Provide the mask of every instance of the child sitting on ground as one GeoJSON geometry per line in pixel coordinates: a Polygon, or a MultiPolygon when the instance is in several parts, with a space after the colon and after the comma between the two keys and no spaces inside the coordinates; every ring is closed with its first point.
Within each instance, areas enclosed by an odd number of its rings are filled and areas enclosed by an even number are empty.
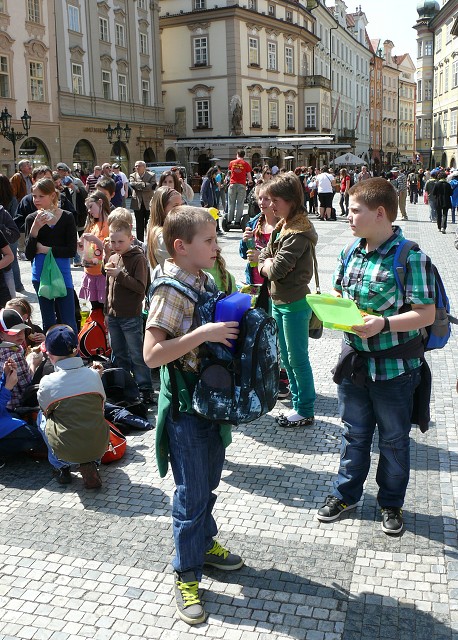
{"type": "Polygon", "coordinates": [[[4,364],[8,361],[13,361],[17,366],[16,370],[18,381],[11,390],[11,397],[6,406],[10,410],[14,410],[21,405],[21,398],[26,389],[31,385],[33,375],[36,369],[42,361],[42,353],[32,352],[27,360],[22,346],[25,341],[25,332],[30,330],[29,326],[23,322],[21,315],[15,309],[2,309],[0,313],[0,370],[3,371],[4,364]]]}
{"type": "MultiPolygon", "coordinates": [[[[176,605],[179,617],[190,625],[205,622],[206,614],[199,597],[198,588],[204,564],[224,570],[236,570],[244,564],[241,557],[231,553],[215,540],[217,529],[212,513],[216,497],[214,492],[220,481],[225,455],[225,448],[230,442],[230,427],[196,415],[191,408],[192,389],[199,377],[199,346],[206,341],[217,342],[230,346],[230,341],[238,336],[238,322],[210,323],[195,327],[193,321],[195,304],[178,291],[166,285],[159,285],[152,296],[145,334],[144,355],[146,363],[151,367],[161,366],[161,382],[156,433],[156,453],[161,476],[166,475],[169,455],[176,486],[172,509],[173,527],[176,556],[171,564],[176,573],[175,586],[176,605]],[[167,365],[177,360],[181,363],[174,370],[180,406],[176,417],[171,408],[171,387],[167,365]]],[[[166,248],[171,257],[164,262],[164,274],[192,286],[195,290],[203,291],[209,277],[202,270],[213,267],[218,251],[215,220],[207,210],[188,206],[179,206],[169,213],[164,223],[163,236],[166,248]]]]}
{"type": "Polygon", "coordinates": [[[45,347],[49,358],[55,368],[54,372],[42,378],[38,391],[38,400],[41,410],[37,421],[48,448],[48,458],[58,482],[62,484],[68,484],[72,481],[71,464],[78,464],[86,489],[100,488],[102,483],[97,467],[97,462],[107,450],[109,439],[109,426],[104,417],[104,407],[105,393],[99,373],[95,370],[85,366],[82,359],[77,356],[78,335],[68,325],[56,325],[48,330],[45,340],[45,347]]]}

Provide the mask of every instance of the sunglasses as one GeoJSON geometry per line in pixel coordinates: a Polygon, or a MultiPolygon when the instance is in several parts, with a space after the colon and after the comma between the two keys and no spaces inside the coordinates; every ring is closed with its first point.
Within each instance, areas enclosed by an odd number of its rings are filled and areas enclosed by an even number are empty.
{"type": "Polygon", "coordinates": [[[265,175],[272,175],[272,172],[265,172],[265,175]]]}

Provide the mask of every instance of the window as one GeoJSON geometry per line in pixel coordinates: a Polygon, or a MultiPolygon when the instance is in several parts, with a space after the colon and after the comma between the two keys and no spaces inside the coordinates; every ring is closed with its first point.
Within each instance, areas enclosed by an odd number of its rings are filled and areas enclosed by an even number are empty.
{"type": "Polygon", "coordinates": [[[193,42],[194,54],[194,66],[208,66],[208,39],[205,35],[205,37],[198,37],[194,38],[193,42]]]}
{"type": "Polygon", "coordinates": [[[436,53],[440,51],[442,46],[442,31],[441,29],[437,31],[435,38],[435,51],[436,53]]]}
{"type": "Polygon", "coordinates": [[[452,65],[452,87],[454,88],[458,86],[458,61],[454,61],[452,65]]]}
{"type": "Polygon", "coordinates": [[[285,72],[289,74],[293,74],[294,72],[294,52],[293,47],[289,46],[285,46],[285,72]]]}
{"type": "Polygon", "coordinates": [[[201,99],[196,101],[196,124],[197,128],[206,129],[210,128],[210,105],[208,99],[201,99]]]}
{"type": "Polygon", "coordinates": [[[429,119],[425,119],[424,122],[424,138],[429,139],[431,138],[431,120],[429,119]]]}
{"type": "Polygon", "coordinates": [[[310,105],[305,107],[305,128],[308,129],[316,129],[316,106],[314,105],[310,105]]]}
{"type": "Polygon", "coordinates": [[[453,24],[453,20],[452,20],[447,24],[446,29],[446,44],[447,44],[451,41],[452,37],[451,31],[453,24]]]}
{"type": "Polygon", "coordinates": [[[249,0],[248,3],[248,8],[251,10],[257,11],[257,0],[249,0]]]}
{"type": "Polygon", "coordinates": [[[450,73],[449,64],[447,64],[446,66],[445,64],[444,73],[445,78],[444,91],[447,92],[448,92],[449,88],[449,77],[450,73]]]}
{"type": "Polygon", "coordinates": [[[259,66],[259,39],[256,37],[249,37],[249,64],[255,66],[259,66]]]}
{"type": "Polygon", "coordinates": [[[427,100],[432,100],[432,80],[425,80],[424,85],[424,99],[427,100]]]}
{"type": "Polygon", "coordinates": [[[107,19],[105,18],[99,17],[99,38],[100,40],[108,42],[109,40],[109,24],[107,19]]]}
{"type": "Polygon", "coordinates": [[[41,23],[41,13],[40,0],[27,0],[27,20],[31,22],[41,23]]]}
{"type": "Polygon", "coordinates": [[[102,69],[102,90],[104,99],[109,100],[113,99],[112,98],[112,92],[111,83],[112,85],[111,76],[111,72],[109,71],[103,71],[102,69]]]}
{"type": "Polygon", "coordinates": [[[268,7],[268,12],[269,16],[274,17],[275,15],[275,5],[271,4],[269,4],[268,7]]]}
{"type": "Polygon", "coordinates": [[[148,39],[147,34],[143,33],[139,34],[140,54],[148,55],[148,39]]]}
{"type": "Polygon", "coordinates": [[[204,9],[206,8],[206,0],[194,0],[194,8],[195,10],[204,9]]]}
{"type": "Polygon", "coordinates": [[[138,8],[144,10],[146,10],[147,9],[146,4],[146,0],[138,0],[138,8]]]}
{"type": "Polygon", "coordinates": [[[258,98],[252,98],[250,102],[250,109],[251,127],[261,128],[261,100],[258,98]]]}
{"type": "Polygon", "coordinates": [[[79,95],[83,94],[83,69],[81,64],[72,63],[72,85],[73,93],[79,95]]]}
{"type": "Polygon", "coordinates": [[[44,102],[45,98],[44,91],[44,70],[43,63],[35,61],[30,61],[29,64],[30,88],[31,97],[31,101],[44,102]]]}
{"type": "Polygon", "coordinates": [[[430,41],[426,41],[424,44],[424,56],[431,56],[433,52],[433,43],[431,39],[430,41]]]}
{"type": "Polygon", "coordinates": [[[145,107],[150,105],[150,84],[149,80],[142,80],[142,103],[145,107]]]}
{"type": "Polygon", "coordinates": [[[457,116],[458,112],[456,109],[451,111],[450,130],[450,136],[454,136],[457,135],[457,116]]]}
{"type": "Polygon", "coordinates": [[[127,79],[126,75],[122,74],[118,74],[118,98],[120,101],[127,102],[128,97],[127,84],[127,79]]]}
{"type": "Polygon", "coordinates": [[[10,98],[10,86],[9,71],[8,58],[2,55],[0,58],[0,97],[5,98],[10,98]]]}
{"type": "Polygon", "coordinates": [[[423,54],[423,43],[424,42],[420,41],[418,42],[417,57],[417,58],[421,58],[423,54]]]}
{"type": "Polygon", "coordinates": [[[68,5],[68,19],[69,29],[76,32],[80,32],[80,14],[79,7],[72,5],[68,5]]]}
{"type": "Polygon", "coordinates": [[[286,103],[286,128],[289,130],[294,130],[295,128],[295,117],[294,104],[290,103],[286,103]]]}
{"type": "Polygon", "coordinates": [[[115,42],[117,46],[124,47],[126,46],[125,32],[125,28],[123,24],[115,23],[115,42]]]}
{"type": "Polygon", "coordinates": [[[278,127],[278,102],[276,101],[269,101],[268,107],[269,123],[269,128],[273,128],[277,129],[278,127]]]}
{"type": "Polygon", "coordinates": [[[268,65],[267,63],[268,70],[277,70],[277,47],[276,43],[270,42],[268,42],[268,65]]]}
{"type": "Polygon", "coordinates": [[[292,21],[293,23],[293,14],[292,12],[287,10],[285,16],[286,21],[291,23],[292,21]]]}
{"type": "Polygon", "coordinates": [[[0,13],[4,13],[5,11],[5,2],[4,0],[0,0],[0,13]]]}

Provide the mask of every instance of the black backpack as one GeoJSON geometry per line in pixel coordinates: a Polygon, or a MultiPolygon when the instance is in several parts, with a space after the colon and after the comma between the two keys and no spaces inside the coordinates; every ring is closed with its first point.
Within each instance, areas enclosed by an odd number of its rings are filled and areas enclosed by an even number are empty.
{"type": "MultiPolygon", "coordinates": [[[[240,324],[240,332],[233,351],[221,343],[205,342],[200,348],[200,357],[201,365],[199,377],[192,395],[192,405],[195,412],[202,417],[218,422],[236,425],[253,421],[270,411],[276,404],[279,381],[279,359],[278,330],[275,320],[260,308],[250,309],[246,311],[240,324]]],[[[159,276],[152,283],[148,296],[150,300],[158,286],[164,285],[172,287],[195,303],[193,327],[214,321],[215,304],[226,295],[216,290],[213,283],[207,282],[207,289],[202,293],[180,281],[164,276],[159,276]]],[[[177,412],[178,404],[175,368],[180,368],[177,361],[168,364],[172,390],[173,408],[177,412]]]]}

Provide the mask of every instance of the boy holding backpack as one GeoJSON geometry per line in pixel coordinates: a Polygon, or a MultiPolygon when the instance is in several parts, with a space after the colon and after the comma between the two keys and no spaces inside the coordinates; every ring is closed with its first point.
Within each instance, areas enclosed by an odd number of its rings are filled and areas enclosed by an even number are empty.
{"type": "MultiPolygon", "coordinates": [[[[191,408],[192,391],[199,378],[199,346],[206,342],[221,343],[229,347],[238,334],[238,322],[212,322],[197,326],[194,321],[195,303],[175,289],[165,284],[154,289],[145,333],[144,358],[149,367],[161,367],[161,384],[156,431],[156,454],[161,478],[167,473],[167,459],[169,454],[176,487],[172,509],[173,529],[176,555],[172,563],[176,575],[175,584],[176,605],[179,617],[190,625],[205,622],[206,614],[199,597],[198,588],[204,564],[224,570],[234,570],[243,566],[243,560],[223,547],[214,539],[218,529],[211,513],[217,497],[214,492],[220,481],[225,455],[225,447],[231,442],[230,427],[196,415],[191,408]],[[175,397],[179,398],[179,412],[172,409],[172,387],[176,384],[175,397]],[[166,365],[179,360],[179,367],[175,366],[171,378],[166,365]]],[[[163,238],[171,258],[164,262],[164,275],[184,283],[202,292],[208,284],[208,276],[202,271],[213,266],[217,256],[218,248],[215,221],[207,210],[188,206],[179,206],[167,215],[163,229],[163,238]]]]}
{"type": "Polygon", "coordinates": [[[410,464],[410,433],[414,393],[421,380],[424,347],[420,329],[432,325],[435,319],[435,279],[431,260],[419,250],[409,250],[403,290],[398,286],[393,267],[395,253],[403,238],[401,228],[392,225],[397,215],[397,194],[393,186],[381,177],[355,184],[349,191],[349,222],[353,235],[362,240],[349,252],[343,249],[334,276],[334,286],[337,296],[353,299],[361,311],[366,313],[361,324],[352,327],[353,333],[344,333],[345,345],[334,373],[334,380],[338,385],[339,412],[344,425],[340,465],[332,493],[317,513],[317,518],[323,522],[336,520],[344,512],[355,508],[362,495],[363,485],[369,472],[372,441],[376,424],[378,426],[380,454],[376,478],[379,489],[377,498],[382,511],[382,530],[388,534],[399,534],[403,528],[402,508],[409,478],[410,464]]]}

